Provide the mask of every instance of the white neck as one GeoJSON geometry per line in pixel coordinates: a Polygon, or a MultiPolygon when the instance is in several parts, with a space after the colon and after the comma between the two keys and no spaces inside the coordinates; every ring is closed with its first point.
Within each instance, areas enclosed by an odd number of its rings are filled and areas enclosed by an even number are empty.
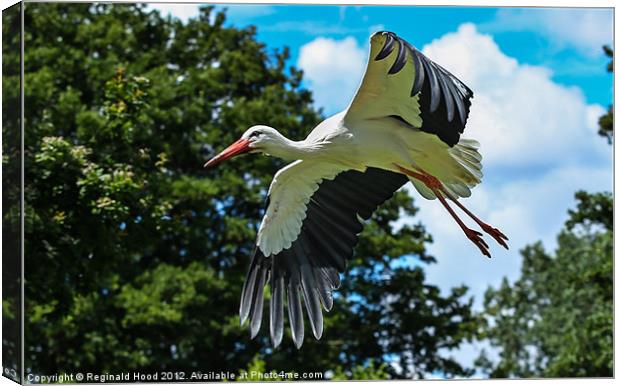
{"type": "Polygon", "coordinates": [[[268,154],[274,156],[287,160],[307,159],[317,154],[321,147],[320,145],[309,142],[307,140],[299,141],[293,141],[283,136],[282,134],[278,133],[278,137],[270,141],[270,143],[265,145],[263,149],[263,152],[268,154]]]}

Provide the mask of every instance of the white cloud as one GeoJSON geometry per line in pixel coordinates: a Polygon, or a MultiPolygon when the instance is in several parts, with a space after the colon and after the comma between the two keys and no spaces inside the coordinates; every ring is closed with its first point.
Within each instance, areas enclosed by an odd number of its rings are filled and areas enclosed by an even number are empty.
{"type": "Polygon", "coordinates": [[[551,78],[551,71],[544,67],[521,64],[501,51],[490,35],[481,35],[473,24],[462,24],[456,32],[447,34],[423,48],[424,53],[451,71],[474,90],[474,98],[465,136],[478,137],[482,145],[481,151],[487,163],[493,165],[528,167],[552,166],[569,162],[581,163],[588,162],[593,157],[599,159],[609,151],[594,134],[596,130],[596,118],[604,109],[598,105],[588,105],[581,90],[576,87],[568,87],[555,83],[551,78]]]}
{"type": "Polygon", "coordinates": [[[589,56],[602,55],[601,45],[612,43],[613,29],[613,9],[575,8],[554,9],[548,8],[514,9],[507,8],[498,11],[496,20],[483,27],[490,32],[503,31],[534,31],[544,35],[559,49],[567,47],[574,47],[589,56]]]}
{"type": "Polygon", "coordinates": [[[324,107],[327,114],[331,114],[346,108],[353,96],[358,86],[366,65],[367,50],[359,46],[356,40],[352,37],[348,37],[342,40],[337,40],[320,37],[301,47],[297,66],[304,70],[304,77],[313,93],[316,106],[324,107]]]}
{"type": "Polygon", "coordinates": [[[549,71],[544,68],[524,65],[504,54],[489,35],[480,34],[472,24],[464,24],[456,32],[447,34],[424,47],[424,52],[466,82],[476,92],[465,134],[480,141],[486,173],[482,184],[474,189],[471,198],[461,201],[482,219],[499,228],[510,238],[511,251],[506,251],[497,245],[487,236],[494,259],[483,258],[439,203],[418,198],[417,202],[421,209],[419,216],[436,241],[428,248],[440,261],[427,269],[429,281],[438,283],[445,289],[464,283],[472,289],[479,306],[484,290],[490,285],[497,286],[505,275],[514,280],[518,275],[520,267],[519,249],[535,241],[542,239],[548,249],[555,245],[555,238],[567,216],[567,209],[574,206],[574,191],[581,189],[594,191],[611,189],[612,177],[611,149],[602,138],[596,135],[598,117],[605,111],[600,105],[588,105],[578,89],[557,84],[551,80],[549,71]]]}

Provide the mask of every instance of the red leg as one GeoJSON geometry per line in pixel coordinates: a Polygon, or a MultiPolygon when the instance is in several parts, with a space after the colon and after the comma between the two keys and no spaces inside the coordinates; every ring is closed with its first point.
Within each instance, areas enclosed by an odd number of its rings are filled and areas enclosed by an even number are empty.
{"type": "Polygon", "coordinates": [[[503,234],[499,229],[495,228],[481,220],[470,211],[466,207],[453,197],[447,196],[455,203],[479,225],[482,229],[485,232],[495,239],[498,243],[504,247],[504,248],[509,249],[508,245],[507,245],[506,241],[508,241],[508,237],[503,234]]]}
{"type": "Polygon", "coordinates": [[[490,258],[491,256],[488,250],[488,246],[485,241],[481,238],[482,234],[481,233],[467,227],[449,205],[443,196],[443,187],[438,179],[426,173],[418,173],[396,165],[400,171],[407,175],[408,175],[421,181],[435,194],[441,203],[454,219],[466,235],[480,250],[482,254],[490,258]]]}
{"type": "MultiPolygon", "coordinates": [[[[426,186],[433,190],[433,188],[441,191],[469,216],[481,227],[481,229],[492,237],[501,245],[508,250],[509,248],[506,242],[509,238],[503,234],[499,229],[495,228],[481,220],[470,211],[461,203],[457,199],[447,192],[439,180],[433,176],[420,170],[420,173],[412,172],[411,176],[420,180],[426,184],[426,186]]],[[[406,169],[398,166],[401,171],[406,169]]]]}
{"type": "Polygon", "coordinates": [[[440,191],[431,188],[441,203],[452,216],[468,238],[480,249],[481,253],[485,255],[490,258],[491,256],[488,250],[488,246],[482,238],[482,233],[469,228],[462,221],[448,204],[440,191]]]}

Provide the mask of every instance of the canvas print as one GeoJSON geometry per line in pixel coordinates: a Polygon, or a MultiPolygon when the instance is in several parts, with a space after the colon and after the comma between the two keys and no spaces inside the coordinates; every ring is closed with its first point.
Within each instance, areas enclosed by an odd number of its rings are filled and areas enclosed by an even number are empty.
{"type": "Polygon", "coordinates": [[[375,5],[112,3],[38,3],[19,3],[2,11],[3,351],[3,376],[20,383],[198,382],[304,380],[355,380],[613,377],[613,8],[547,8],[375,5]]]}

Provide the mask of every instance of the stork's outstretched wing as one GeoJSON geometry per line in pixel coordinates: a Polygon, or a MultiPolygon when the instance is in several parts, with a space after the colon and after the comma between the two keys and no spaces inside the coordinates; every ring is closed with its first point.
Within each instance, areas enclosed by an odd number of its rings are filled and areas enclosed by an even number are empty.
{"type": "Polygon", "coordinates": [[[450,146],[454,146],[458,141],[466,123],[473,93],[466,85],[448,71],[428,58],[413,46],[392,32],[378,32],[371,37],[370,54],[366,71],[361,84],[348,110],[345,120],[354,124],[355,120],[392,117],[420,130],[434,134],[450,146]]]}
{"type": "Polygon", "coordinates": [[[367,220],[379,205],[391,197],[408,180],[404,175],[370,167],[363,172],[354,170],[340,171],[333,176],[312,181],[306,185],[317,185],[318,189],[289,189],[292,184],[290,178],[303,178],[304,171],[316,177],[323,173],[317,165],[319,172],[311,173],[312,165],[303,165],[303,161],[295,161],[278,177],[288,182],[271,188],[271,196],[266,215],[273,216],[266,227],[286,227],[292,224],[293,230],[260,227],[263,235],[268,231],[285,238],[291,232],[295,233],[290,245],[286,242],[268,241],[287,248],[262,247],[260,236],[242,292],[240,311],[240,317],[243,324],[249,317],[252,338],[258,333],[262,320],[264,286],[269,283],[271,293],[270,304],[270,333],[274,346],[279,345],[283,337],[285,293],[289,320],[293,339],[297,348],[302,345],[304,337],[304,323],[301,302],[303,298],[313,333],[317,340],[322,335],[323,319],[321,304],[328,311],[333,307],[332,292],[340,286],[339,272],[345,271],[346,260],[350,258],[362,227],[357,215],[367,220]],[[296,203],[302,212],[300,227],[294,227],[297,222],[275,217],[282,216],[298,216],[298,209],[289,208],[286,212],[272,210],[273,201],[283,199],[275,195],[293,195],[287,199],[296,203]]]}

